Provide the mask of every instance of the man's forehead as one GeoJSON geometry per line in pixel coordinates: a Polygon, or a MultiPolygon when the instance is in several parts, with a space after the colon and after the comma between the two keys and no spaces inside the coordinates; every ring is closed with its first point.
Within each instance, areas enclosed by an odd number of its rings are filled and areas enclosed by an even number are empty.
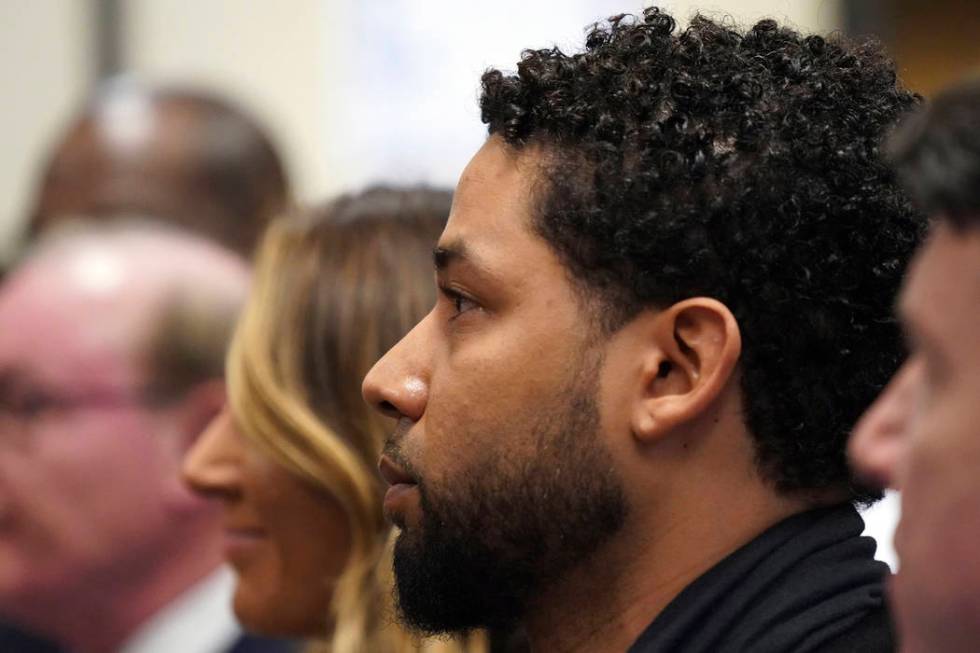
{"type": "Polygon", "coordinates": [[[497,137],[491,137],[471,160],[462,174],[454,198],[453,205],[446,228],[438,244],[445,249],[464,249],[471,254],[478,254],[481,248],[526,239],[533,234],[530,229],[531,191],[536,171],[537,153],[532,150],[518,152],[497,137]]]}
{"type": "Polygon", "coordinates": [[[899,313],[903,321],[914,330],[924,330],[942,323],[951,324],[975,324],[980,317],[980,229],[961,234],[941,221],[933,229],[929,238],[910,266],[899,301],[899,313]]]}

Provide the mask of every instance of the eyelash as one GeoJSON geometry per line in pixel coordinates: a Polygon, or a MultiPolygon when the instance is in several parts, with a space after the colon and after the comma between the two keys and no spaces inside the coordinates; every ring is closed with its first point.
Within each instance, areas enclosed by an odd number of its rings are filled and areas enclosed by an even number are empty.
{"type": "Polygon", "coordinates": [[[450,319],[453,320],[471,310],[478,307],[477,303],[473,300],[465,295],[455,290],[445,286],[440,286],[440,291],[449,301],[453,305],[454,312],[450,319]],[[465,309],[460,306],[465,302],[473,305],[465,309]]]}

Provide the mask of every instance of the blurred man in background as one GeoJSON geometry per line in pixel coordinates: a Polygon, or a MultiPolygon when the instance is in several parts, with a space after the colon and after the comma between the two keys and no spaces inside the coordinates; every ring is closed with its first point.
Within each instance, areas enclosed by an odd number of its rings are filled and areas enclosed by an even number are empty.
{"type": "Polygon", "coordinates": [[[290,191],[283,165],[266,131],[245,113],[219,97],[189,89],[145,87],[122,79],[102,85],[81,113],[73,120],[48,160],[27,230],[31,238],[54,225],[78,216],[92,219],[122,214],[152,215],[215,240],[248,258],[265,224],[289,204],[290,191]]]}
{"type": "MultiPolygon", "coordinates": [[[[177,87],[152,87],[121,79],[103,83],[78,115],[74,117],[47,161],[27,225],[28,244],[44,233],[81,217],[88,220],[108,220],[127,215],[153,215],[191,233],[197,233],[245,257],[250,257],[255,244],[268,221],[290,204],[291,193],[286,171],[272,141],[263,126],[227,101],[207,92],[177,87]]],[[[0,623],[0,646],[15,650],[49,650],[40,642],[36,643],[0,623]]]]}
{"type": "Polygon", "coordinates": [[[280,644],[242,637],[229,610],[230,579],[221,565],[222,530],[213,507],[188,493],[178,476],[182,455],[224,403],[223,356],[237,312],[247,292],[249,269],[246,260],[208,241],[155,225],[121,223],[65,230],[42,241],[0,286],[0,618],[56,641],[74,653],[166,651],[194,652],[279,650],[280,644]]]}
{"type": "Polygon", "coordinates": [[[910,356],[887,389],[858,425],[849,447],[853,461],[869,479],[902,490],[902,516],[894,541],[902,564],[891,589],[903,650],[909,653],[967,653],[977,651],[980,640],[980,83],[980,79],[949,89],[904,124],[891,140],[892,159],[919,201],[935,220],[931,236],[912,266],[899,302],[899,313],[909,336],[910,356]]]}

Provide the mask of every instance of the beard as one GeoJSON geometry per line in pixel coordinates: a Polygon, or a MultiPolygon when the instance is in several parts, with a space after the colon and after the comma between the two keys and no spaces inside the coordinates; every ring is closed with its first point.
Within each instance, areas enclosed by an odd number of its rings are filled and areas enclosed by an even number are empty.
{"type": "MultiPolygon", "coordinates": [[[[627,512],[625,496],[611,457],[600,441],[597,399],[597,370],[583,370],[578,378],[592,380],[556,394],[550,410],[535,409],[535,420],[519,427],[532,434],[533,454],[529,457],[487,454],[447,487],[429,487],[416,469],[411,470],[418,483],[422,513],[418,528],[401,531],[393,549],[397,604],[402,623],[425,636],[466,631],[477,628],[511,629],[521,621],[530,601],[567,571],[588,559],[599,547],[622,528],[627,512]]],[[[394,443],[388,442],[385,453],[411,469],[394,443]]],[[[499,439],[470,432],[466,439],[471,442],[493,442],[499,439]]]]}

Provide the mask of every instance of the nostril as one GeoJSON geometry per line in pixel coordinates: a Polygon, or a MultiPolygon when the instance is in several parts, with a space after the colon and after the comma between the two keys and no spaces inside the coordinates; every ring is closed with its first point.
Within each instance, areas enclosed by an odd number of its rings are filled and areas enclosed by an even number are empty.
{"type": "Polygon", "coordinates": [[[399,418],[401,415],[400,411],[390,402],[386,400],[382,400],[384,401],[379,402],[377,406],[378,410],[384,414],[389,417],[395,418],[399,418]]]}

